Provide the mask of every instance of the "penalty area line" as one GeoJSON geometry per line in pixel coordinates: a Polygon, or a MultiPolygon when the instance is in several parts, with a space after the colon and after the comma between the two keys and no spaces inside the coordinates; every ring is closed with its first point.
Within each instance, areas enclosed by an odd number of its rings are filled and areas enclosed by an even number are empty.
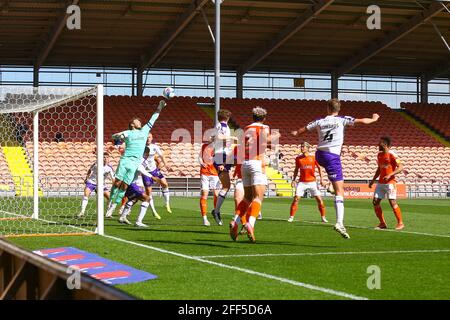
{"type": "Polygon", "coordinates": [[[252,270],[242,268],[226,264],[216,262],[193,256],[183,254],[143,244],[112,236],[108,235],[102,236],[106,238],[133,245],[143,248],[148,249],[162,253],[167,254],[195,261],[241,272],[289,284],[299,287],[302,287],[311,290],[318,291],[332,295],[354,300],[368,300],[368,298],[354,295],[344,292],[322,287],[310,284],[292,280],[252,270]]]}

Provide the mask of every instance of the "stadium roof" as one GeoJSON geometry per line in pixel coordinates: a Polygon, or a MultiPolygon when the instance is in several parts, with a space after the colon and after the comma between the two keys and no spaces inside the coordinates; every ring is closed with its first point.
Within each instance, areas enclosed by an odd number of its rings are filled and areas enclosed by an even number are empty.
{"type": "MultiPolygon", "coordinates": [[[[228,70],[315,73],[357,74],[441,77],[450,77],[450,52],[438,32],[450,43],[450,2],[429,0],[254,0],[224,0],[222,4],[222,68],[228,70]],[[381,30],[368,30],[366,26],[367,7],[374,4],[381,6],[381,30]]],[[[211,0],[146,0],[122,1],[103,0],[37,1],[15,0],[0,0],[0,64],[5,65],[143,67],[190,69],[214,69],[214,45],[201,10],[214,29],[214,5],[211,0]],[[81,30],[68,30],[65,26],[67,4],[78,4],[81,9],[81,30]]]]}

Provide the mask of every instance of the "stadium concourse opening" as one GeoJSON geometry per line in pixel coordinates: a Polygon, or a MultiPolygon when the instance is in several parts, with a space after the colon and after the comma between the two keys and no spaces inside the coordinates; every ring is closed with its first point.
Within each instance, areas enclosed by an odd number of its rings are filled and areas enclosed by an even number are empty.
{"type": "Polygon", "coordinates": [[[257,299],[448,299],[448,284],[442,282],[449,255],[450,140],[450,2],[436,0],[381,0],[373,2],[356,0],[287,0],[243,1],[234,0],[100,1],[0,0],[0,235],[30,250],[71,246],[159,276],[157,282],[118,286],[135,297],[153,299],[244,299],[253,296],[257,299]],[[256,137],[268,127],[280,136],[253,159],[251,170],[208,164],[206,158],[229,153],[232,144],[248,146],[250,139],[240,140],[242,130],[257,120],[256,137]],[[144,169],[132,167],[140,184],[123,176],[127,146],[121,143],[142,127],[151,129],[144,169]],[[324,179],[312,172],[314,187],[298,188],[292,172],[300,170],[298,159],[326,150],[339,159],[338,173],[327,161],[319,160],[324,179]],[[378,265],[391,284],[382,283],[383,290],[368,289],[366,271],[370,265],[378,265]],[[323,132],[320,120],[328,115],[334,116],[339,132],[323,132]],[[212,138],[230,142],[224,149],[215,145],[211,155],[205,155],[203,145],[212,138]],[[230,295],[229,274],[235,283],[244,283],[249,292],[230,295]],[[369,185],[378,171],[385,189],[369,185]],[[231,116],[218,124],[217,111],[227,109],[231,116]],[[248,179],[262,181],[249,195],[248,179]],[[173,88],[175,97],[162,97],[163,88],[173,88]],[[342,136],[343,141],[331,146],[333,136],[342,136]],[[386,195],[389,199],[380,203],[372,196],[386,195]],[[255,197],[260,185],[268,185],[259,197],[255,197]],[[339,267],[344,258],[349,268],[343,271],[339,267]],[[416,283],[420,277],[432,290],[416,283]],[[135,226],[127,219],[140,215],[135,226]],[[303,140],[311,145],[307,151],[300,145],[303,140]],[[255,242],[256,246],[247,246],[246,237],[255,242]],[[152,177],[146,184],[140,175],[152,177]],[[329,106],[340,105],[333,113],[329,106]],[[345,202],[345,229],[342,223],[345,202]],[[210,198],[199,197],[206,191],[210,198]],[[347,241],[337,238],[339,232],[347,241]]]}

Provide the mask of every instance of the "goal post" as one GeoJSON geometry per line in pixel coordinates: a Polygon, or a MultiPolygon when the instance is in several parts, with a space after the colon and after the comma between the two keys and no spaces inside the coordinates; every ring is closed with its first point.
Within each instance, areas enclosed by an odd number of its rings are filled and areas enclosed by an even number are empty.
{"type": "Polygon", "coordinates": [[[104,208],[104,193],[103,164],[104,152],[103,85],[89,88],[23,87],[0,87],[0,237],[47,235],[104,234],[103,212],[104,208]],[[86,187],[85,181],[89,168],[95,168],[96,172],[90,180],[95,179],[95,184],[91,183],[87,192],[91,194],[81,215],[81,209],[86,187]]]}

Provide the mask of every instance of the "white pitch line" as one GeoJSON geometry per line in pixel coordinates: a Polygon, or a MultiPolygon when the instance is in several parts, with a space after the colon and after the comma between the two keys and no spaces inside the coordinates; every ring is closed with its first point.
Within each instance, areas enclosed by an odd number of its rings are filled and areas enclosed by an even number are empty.
{"type": "MultiPolygon", "coordinates": [[[[450,235],[435,234],[429,233],[417,232],[413,231],[397,230],[392,229],[376,230],[374,228],[370,227],[362,226],[348,225],[346,224],[345,226],[350,228],[370,230],[380,232],[393,232],[397,233],[420,235],[438,237],[450,238],[450,235]]],[[[300,221],[293,221],[296,222],[301,223],[305,223],[321,225],[333,225],[330,223],[319,222],[313,221],[302,220],[300,221]]],[[[267,217],[263,215],[263,219],[261,220],[287,221],[287,219],[281,218],[271,217],[267,217]]],[[[234,214],[221,213],[224,215],[234,216],[234,214]]]]}
{"type": "MultiPolygon", "coordinates": [[[[378,232],[393,232],[401,234],[401,233],[406,234],[422,235],[427,236],[439,237],[450,238],[450,235],[435,234],[419,232],[411,231],[400,230],[390,229],[377,230],[371,227],[360,226],[350,225],[345,225],[346,227],[358,229],[372,230],[378,232]]],[[[327,223],[311,221],[297,221],[312,224],[322,224],[329,225],[331,224],[327,223]]]]}
{"type": "Polygon", "coordinates": [[[290,284],[296,286],[325,293],[342,297],[354,300],[368,300],[368,298],[354,295],[344,292],[309,284],[288,279],[268,274],[255,271],[234,266],[216,262],[207,260],[200,258],[179,253],[163,249],[156,247],[146,245],[139,243],[108,235],[104,235],[104,237],[129,244],[148,249],[162,253],[172,255],[183,258],[224,268],[246,273],[281,282],[290,284]]]}
{"type": "Polygon", "coordinates": [[[309,256],[332,255],[347,255],[370,254],[397,254],[420,253],[435,253],[450,252],[450,249],[438,249],[436,250],[417,250],[395,251],[369,251],[363,252],[365,251],[357,252],[327,252],[305,253],[284,253],[276,254],[278,253],[270,254],[251,254],[243,255],[245,254],[239,255],[220,255],[198,256],[194,257],[203,259],[208,258],[223,258],[258,257],[283,256],[309,256]]]}

